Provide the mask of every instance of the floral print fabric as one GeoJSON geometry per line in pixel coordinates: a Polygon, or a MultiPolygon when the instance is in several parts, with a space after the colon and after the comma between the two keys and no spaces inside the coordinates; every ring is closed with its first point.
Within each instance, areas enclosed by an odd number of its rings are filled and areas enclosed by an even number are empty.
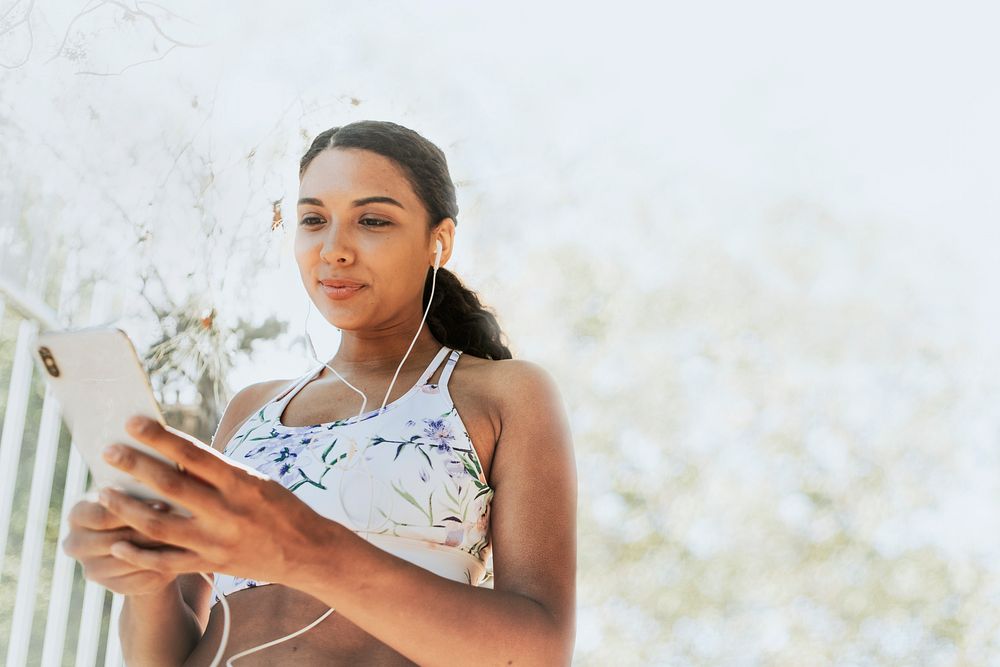
{"type": "MultiPolygon", "coordinates": [[[[488,484],[478,456],[447,389],[447,381],[462,351],[451,352],[438,384],[427,383],[449,349],[443,346],[415,386],[384,408],[333,422],[292,428],[281,423],[281,415],[293,396],[323,369],[322,365],[294,384],[291,390],[266,404],[242,425],[224,449],[225,454],[262,472],[292,491],[323,516],[344,524],[364,537],[384,535],[410,539],[434,550],[449,546],[466,558],[476,559],[462,572],[448,572],[449,577],[475,585],[491,555],[490,506],[494,491],[488,484]]],[[[216,584],[226,596],[235,590],[269,583],[216,574],[216,584]]]]}

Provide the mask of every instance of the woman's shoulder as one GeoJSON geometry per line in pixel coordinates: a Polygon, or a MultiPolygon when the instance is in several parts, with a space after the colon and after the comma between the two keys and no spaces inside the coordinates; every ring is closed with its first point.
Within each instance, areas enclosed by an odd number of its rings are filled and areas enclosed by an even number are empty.
{"type": "Polygon", "coordinates": [[[236,392],[227,404],[212,441],[212,446],[221,451],[240,426],[258,410],[295,382],[295,378],[284,379],[266,380],[253,383],[236,392]]]}
{"type": "Polygon", "coordinates": [[[523,359],[490,360],[482,359],[474,364],[480,376],[478,383],[489,396],[490,412],[493,418],[495,438],[490,461],[490,482],[496,489],[502,486],[509,491],[519,486],[517,480],[528,479],[533,472],[524,468],[532,468],[541,463],[550,477],[561,475],[573,476],[573,446],[568,411],[558,384],[552,373],[540,363],[523,359]]]}
{"type": "Polygon", "coordinates": [[[524,396],[552,396],[559,393],[554,377],[545,367],[534,361],[523,359],[507,359],[493,360],[475,356],[469,353],[463,353],[465,376],[485,396],[491,397],[496,406],[517,409],[524,407],[524,396]]]}
{"type": "Polygon", "coordinates": [[[235,403],[244,408],[249,406],[251,412],[273,399],[278,397],[283,390],[288,389],[303,376],[293,378],[265,380],[253,383],[243,388],[234,395],[230,402],[235,403]]]}
{"type": "Polygon", "coordinates": [[[520,383],[529,383],[549,380],[553,379],[548,370],[538,363],[527,359],[503,359],[495,360],[476,356],[469,352],[464,352],[461,356],[467,360],[465,366],[478,375],[496,382],[505,381],[514,381],[520,383]]]}

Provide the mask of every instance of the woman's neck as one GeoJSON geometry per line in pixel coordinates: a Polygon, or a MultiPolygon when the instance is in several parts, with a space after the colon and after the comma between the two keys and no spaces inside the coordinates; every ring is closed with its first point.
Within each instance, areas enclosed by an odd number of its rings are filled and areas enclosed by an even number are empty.
{"type": "Polygon", "coordinates": [[[339,371],[343,368],[348,370],[375,373],[389,369],[392,373],[398,367],[412,341],[413,346],[406,358],[407,362],[403,367],[408,367],[413,359],[427,359],[437,353],[442,344],[427,330],[426,323],[417,340],[413,342],[412,334],[406,338],[391,336],[376,338],[367,337],[363,338],[344,331],[344,336],[336,354],[328,363],[339,371]]]}

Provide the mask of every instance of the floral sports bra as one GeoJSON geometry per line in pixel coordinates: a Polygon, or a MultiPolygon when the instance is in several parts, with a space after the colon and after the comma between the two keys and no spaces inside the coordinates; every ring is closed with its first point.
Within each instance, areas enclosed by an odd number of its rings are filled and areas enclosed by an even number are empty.
{"type": "MultiPolygon", "coordinates": [[[[337,421],[300,427],[283,426],[281,416],[292,397],[325,368],[322,363],[252,415],[238,430],[223,451],[226,456],[249,465],[285,486],[321,515],[345,525],[380,548],[446,578],[478,586],[489,578],[492,568],[490,505],[495,490],[488,484],[478,456],[447,389],[448,380],[462,351],[451,351],[437,385],[427,382],[450,349],[443,346],[411,390],[384,407],[337,421]]],[[[271,583],[215,573],[215,585],[226,596],[235,591],[271,583]]],[[[219,598],[213,593],[213,606],[219,598]]]]}

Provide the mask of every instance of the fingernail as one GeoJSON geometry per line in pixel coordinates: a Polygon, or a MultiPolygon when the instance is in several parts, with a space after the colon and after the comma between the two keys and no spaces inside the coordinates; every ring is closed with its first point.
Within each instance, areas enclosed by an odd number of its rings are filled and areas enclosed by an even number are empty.
{"type": "Polygon", "coordinates": [[[99,494],[99,503],[104,506],[107,507],[111,499],[111,493],[106,489],[102,489],[99,494]]]}
{"type": "Polygon", "coordinates": [[[126,422],[126,426],[132,431],[141,432],[144,428],[148,421],[146,417],[139,415],[135,415],[126,422]]]}
{"type": "Polygon", "coordinates": [[[108,445],[103,450],[103,454],[106,460],[110,462],[116,462],[120,460],[121,456],[121,448],[115,445],[108,445]]]}

